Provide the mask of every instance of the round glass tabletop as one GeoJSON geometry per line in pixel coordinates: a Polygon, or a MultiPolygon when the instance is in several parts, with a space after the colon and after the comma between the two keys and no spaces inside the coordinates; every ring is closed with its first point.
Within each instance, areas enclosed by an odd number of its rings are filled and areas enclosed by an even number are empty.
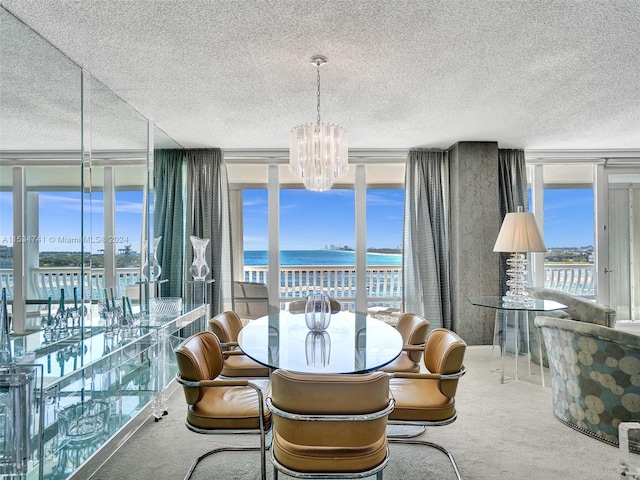
{"type": "Polygon", "coordinates": [[[363,314],[344,311],[332,314],[329,327],[324,332],[313,332],[306,327],[304,312],[295,314],[286,311],[282,311],[252,321],[241,330],[238,337],[239,346],[245,354],[261,364],[274,368],[279,368],[301,373],[335,374],[364,372],[377,369],[393,361],[401,352],[404,343],[400,334],[393,326],[363,314]]]}

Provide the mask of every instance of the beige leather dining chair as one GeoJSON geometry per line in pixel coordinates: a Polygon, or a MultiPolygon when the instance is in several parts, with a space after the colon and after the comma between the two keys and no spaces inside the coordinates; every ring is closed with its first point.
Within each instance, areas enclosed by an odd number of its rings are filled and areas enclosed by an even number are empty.
{"type": "Polygon", "coordinates": [[[221,372],[223,376],[230,377],[269,377],[269,368],[256,362],[247,356],[239,349],[237,340],[238,334],[243,327],[240,317],[234,311],[226,311],[215,316],[209,320],[209,328],[218,338],[221,342],[224,354],[224,364],[221,372]]]}
{"type": "MultiPolygon", "coordinates": [[[[429,334],[424,350],[424,372],[416,373],[393,373],[390,382],[390,392],[395,401],[395,408],[389,419],[390,425],[405,425],[425,427],[447,425],[456,420],[455,396],[459,379],[465,372],[463,362],[467,344],[456,333],[444,328],[436,328],[429,334]]],[[[390,442],[417,444],[436,448],[448,456],[458,480],[461,479],[457,465],[452,455],[446,448],[432,442],[414,439],[412,435],[388,435],[390,442]]]]}
{"type": "Polygon", "coordinates": [[[234,281],[233,295],[234,297],[233,309],[243,321],[253,320],[269,314],[278,312],[279,308],[270,304],[268,296],[268,288],[266,284],[257,282],[248,282],[234,281]]]}
{"type": "Polygon", "coordinates": [[[267,400],[267,407],[272,411],[273,431],[271,458],[274,468],[274,480],[278,479],[278,472],[298,478],[359,478],[376,474],[377,479],[382,479],[382,472],[388,461],[388,449],[386,431],[388,417],[393,408],[393,400],[389,396],[389,379],[387,374],[380,372],[352,375],[299,374],[276,369],[271,376],[271,393],[267,400]]]}
{"type": "Polygon", "coordinates": [[[266,408],[260,386],[248,379],[221,379],[220,375],[223,367],[223,349],[218,339],[211,331],[204,331],[195,334],[188,338],[175,349],[178,371],[176,379],[183,387],[186,402],[188,406],[186,424],[189,430],[203,434],[256,433],[260,435],[260,447],[226,447],[213,449],[197,458],[184,479],[190,479],[200,461],[211,455],[223,451],[260,451],[261,479],[266,480],[266,433],[271,429],[271,412],[266,408]]]}
{"type": "Polygon", "coordinates": [[[398,320],[396,327],[403,339],[403,349],[399,356],[392,362],[379,369],[386,372],[420,372],[420,362],[422,358],[429,327],[429,322],[417,314],[411,313],[404,313],[398,320]]]}
{"type": "MultiPolygon", "coordinates": [[[[305,299],[298,300],[291,301],[288,307],[288,311],[292,313],[305,313],[306,306],[307,300],[305,299]]],[[[338,301],[331,297],[329,298],[330,302],[331,312],[336,313],[342,310],[342,306],[338,301]]]]}

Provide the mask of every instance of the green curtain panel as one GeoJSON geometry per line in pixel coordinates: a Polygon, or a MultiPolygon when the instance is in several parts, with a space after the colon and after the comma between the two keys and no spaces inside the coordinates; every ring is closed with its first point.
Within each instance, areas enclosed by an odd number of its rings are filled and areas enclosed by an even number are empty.
{"type": "MultiPolygon", "coordinates": [[[[500,215],[501,223],[507,213],[516,212],[518,206],[522,206],[524,211],[528,211],[528,200],[527,189],[526,168],[524,150],[520,149],[498,149],[499,201],[500,215]]],[[[509,253],[500,253],[500,263],[499,278],[500,284],[499,289],[500,295],[504,295],[507,290],[506,282],[507,278],[506,272],[507,268],[506,260],[510,257],[509,253]]]]}
{"type": "Polygon", "coordinates": [[[154,165],[153,169],[154,181],[154,200],[153,237],[162,237],[157,250],[156,255],[162,269],[160,279],[168,279],[169,282],[162,284],[162,296],[182,297],[185,243],[184,226],[184,184],[183,179],[184,150],[178,149],[159,149],[154,151],[154,165]]]}
{"type": "Polygon", "coordinates": [[[405,177],[404,221],[403,238],[403,300],[404,310],[422,315],[430,321],[432,328],[441,327],[453,329],[451,310],[450,279],[450,258],[448,221],[449,189],[449,153],[441,150],[425,149],[411,149],[408,155],[405,177]]]}
{"type": "MultiPolygon", "coordinates": [[[[233,278],[233,265],[231,245],[231,229],[229,191],[226,166],[220,149],[192,149],[185,151],[186,177],[186,198],[187,208],[185,242],[190,245],[188,238],[192,235],[210,240],[206,253],[206,259],[211,271],[210,275],[214,282],[210,287],[209,300],[212,316],[232,308],[233,278]]],[[[186,262],[190,265],[190,259],[186,262]]]]}

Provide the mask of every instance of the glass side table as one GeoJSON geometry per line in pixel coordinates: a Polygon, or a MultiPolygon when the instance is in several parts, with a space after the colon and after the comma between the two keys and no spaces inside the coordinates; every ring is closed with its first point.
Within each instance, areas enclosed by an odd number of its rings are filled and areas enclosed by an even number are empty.
{"type": "MultiPolygon", "coordinates": [[[[500,349],[501,364],[500,369],[501,383],[506,383],[505,374],[506,357],[508,353],[507,330],[509,323],[509,317],[513,318],[514,332],[514,342],[513,349],[515,357],[514,376],[511,380],[518,380],[519,376],[518,367],[518,358],[520,354],[520,325],[522,325],[525,335],[525,341],[528,364],[528,375],[531,375],[531,363],[529,333],[529,312],[549,312],[563,309],[568,307],[555,301],[532,298],[530,302],[522,305],[510,303],[504,300],[502,296],[481,296],[468,298],[471,304],[496,310],[496,316],[494,325],[493,346],[497,344],[500,349]]],[[[544,364],[542,354],[542,347],[539,329],[537,330],[541,380],[542,386],[545,387],[544,370],[544,364]]]]}

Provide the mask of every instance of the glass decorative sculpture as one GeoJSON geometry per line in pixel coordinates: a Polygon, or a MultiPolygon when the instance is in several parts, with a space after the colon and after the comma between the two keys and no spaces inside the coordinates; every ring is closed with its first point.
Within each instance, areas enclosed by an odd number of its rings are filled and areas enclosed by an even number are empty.
{"type": "Polygon", "coordinates": [[[142,276],[143,280],[147,280],[153,282],[157,281],[161,274],[162,269],[157,259],[157,252],[158,246],[163,236],[159,236],[154,238],[153,245],[153,252],[151,258],[147,261],[143,267],[142,272],[142,276]]]}
{"type": "Polygon", "coordinates": [[[204,281],[210,270],[210,269],[206,261],[206,249],[210,240],[206,238],[200,238],[192,235],[190,238],[193,248],[194,255],[193,262],[189,269],[189,272],[192,276],[194,281],[204,281]]]}
{"type": "Polygon", "coordinates": [[[330,301],[328,295],[316,293],[308,295],[305,311],[305,321],[308,328],[315,332],[321,332],[325,330],[329,327],[331,316],[331,312],[330,301]]]}

